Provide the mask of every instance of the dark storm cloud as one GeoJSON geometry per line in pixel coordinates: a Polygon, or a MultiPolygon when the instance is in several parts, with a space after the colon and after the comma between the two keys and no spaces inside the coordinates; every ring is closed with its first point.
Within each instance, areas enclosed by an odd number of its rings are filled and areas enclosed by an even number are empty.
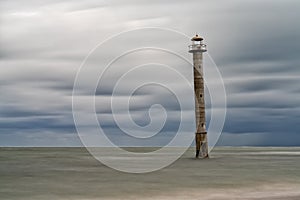
{"type": "Polygon", "coordinates": [[[52,117],[48,117],[48,118],[28,119],[27,119],[23,121],[22,120],[15,122],[17,121],[9,122],[5,121],[4,123],[0,123],[1,129],[10,130],[8,129],[16,130],[14,129],[25,130],[56,130],[62,132],[73,132],[75,131],[75,127],[72,121],[70,124],[60,124],[58,117],[54,118],[52,117]]]}
{"type": "Polygon", "coordinates": [[[259,77],[253,77],[252,79],[244,80],[230,80],[230,84],[228,84],[228,87],[230,87],[232,93],[239,93],[243,92],[247,93],[254,92],[273,91],[282,92],[289,92],[294,89],[297,88],[297,84],[299,83],[299,79],[298,77],[294,77],[290,76],[292,77],[263,77],[257,78],[259,77]]]}
{"type": "MultiPolygon", "coordinates": [[[[235,116],[231,110],[228,114],[228,119],[225,124],[224,131],[227,132],[239,134],[244,133],[257,133],[261,132],[278,133],[282,133],[286,136],[288,136],[289,132],[295,132],[295,133],[300,131],[299,120],[300,118],[295,116],[291,115],[291,117],[285,117],[284,111],[278,114],[271,114],[266,111],[261,111],[258,109],[245,109],[244,112],[249,114],[247,116],[239,115],[237,118],[238,112],[235,116]],[[251,118],[252,115],[256,118],[251,118]]],[[[272,140],[272,138],[269,139],[272,140]]]]}
{"type": "MultiPolygon", "coordinates": [[[[25,2],[16,0],[5,0],[0,3],[1,12],[0,17],[0,110],[0,145],[20,144],[43,145],[79,145],[78,139],[75,134],[70,136],[71,131],[75,133],[72,118],[71,97],[75,75],[82,61],[91,49],[97,44],[113,34],[129,29],[146,26],[157,26],[175,29],[192,36],[196,32],[204,36],[209,52],[218,66],[223,76],[227,92],[228,110],[222,145],[238,144],[235,139],[242,145],[276,145],[280,143],[281,133],[286,134],[284,145],[296,145],[299,137],[300,95],[300,56],[299,1],[291,0],[284,1],[268,0],[263,2],[231,0],[219,2],[213,1],[193,1],[185,2],[177,0],[173,1],[98,1],[94,0],[82,1],[30,0],[25,2]],[[38,138],[31,141],[30,137],[38,138]]],[[[145,87],[135,92],[130,109],[134,120],[143,126],[149,122],[148,108],[151,104],[158,103],[163,104],[171,117],[162,131],[170,133],[177,129],[179,107],[171,94],[161,88],[145,87]]],[[[112,135],[116,143],[126,145],[128,141],[138,144],[140,142],[127,138],[118,139],[121,133],[112,119],[109,98],[113,91],[114,81],[136,61],[137,57],[122,61],[122,70],[112,70],[104,84],[100,83],[96,91],[96,108],[100,122],[112,135]]],[[[191,113],[191,121],[193,120],[193,101],[191,95],[182,85],[162,71],[156,75],[162,78],[167,77],[177,86],[186,97],[182,111],[191,113]]],[[[115,94],[115,98],[124,98],[135,80],[134,79],[121,86],[122,89],[115,94]]],[[[160,138],[148,144],[165,144],[170,138],[170,134],[161,134],[160,138]]],[[[83,98],[90,93],[86,92],[89,84],[80,88],[83,98]]],[[[116,48],[109,47],[106,53],[113,56],[116,48]]],[[[117,113],[122,115],[125,111],[120,102],[117,113]]],[[[103,56],[97,56],[93,62],[101,62],[103,56]]],[[[148,79],[147,74],[140,74],[140,79],[148,79]]],[[[148,62],[147,57],[139,56],[138,58],[148,62]]],[[[129,45],[131,41],[125,41],[124,46],[129,45]]],[[[193,132],[193,122],[189,122],[193,132]]],[[[182,70],[183,74],[192,72],[182,70]]],[[[210,117],[210,108],[206,114],[210,117]]],[[[90,77],[85,77],[88,84],[90,77]]],[[[82,111],[86,106],[83,101],[82,111]]]]}
{"type": "Polygon", "coordinates": [[[219,142],[218,140],[218,145],[240,146],[299,146],[300,144],[300,135],[296,132],[289,132],[287,135],[286,132],[278,133],[266,133],[262,132],[237,134],[226,133],[226,132],[221,135],[219,142]],[[293,140],[289,139],[293,137],[293,140]]]}
{"type": "Polygon", "coordinates": [[[258,62],[261,61],[266,61],[281,62],[284,60],[292,62],[297,59],[298,53],[300,51],[300,47],[295,40],[300,32],[299,30],[290,30],[288,29],[284,35],[279,35],[281,36],[275,35],[261,36],[261,38],[255,38],[251,39],[251,38],[243,43],[247,49],[245,50],[242,46],[238,46],[236,57],[236,61],[241,63],[245,62],[254,61],[258,62]]]}
{"type": "MultiPolygon", "coordinates": [[[[223,37],[218,38],[219,41],[213,42],[213,40],[209,46],[211,51],[213,51],[218,58],[217,61],[221,66],[223,65],[229,67],[233,65],[241,70],[251,70],[252,66],[256,71],[261,66],[260,70],[264,70],[262,64],[269,64],[268,71],[265,73],[271,73],[280,68],[284,71],[296,70],[299,65],[298,53],[300,48],[299,41],[299,37],[300,31],[297,20],[299,17],[298,6],[296,1],[286,1],[285,5],[278,1],[265,1],[263,5],[257,1],[248,2],[234,1],[230,1],[231,3],[228,7],[221,11],[224,17],[223,22],[220,28],[226,32],[223,32],[223,37]],[[216,42],[220,42],[222,46],[221,52],[219,48],[220,48],[216,42]],[[228,51],[229,49],[230,53],[224,53],[224,51],[228,51]],[[252,64],[250,68],[246,66],[252,64]]],[[[235,71],[230,70],[232,74],[235,71]]],[[[218,26],[215,27],[217,30],[218,26]]]]}
{"type": "Polygon", "coordinates": [[[297,20],[299,13],[295,1],[288,1],[284,5],[279,1],[267,1],[263,5],[258,3],[242,2],[231,5],[236,8],[229,15],[234,18],[226,22],[232,29],[230,34],[224,34],[222,52],[217,46],[211,46],[211,51],[215,52],[217,65],[219,65],[225,81],[227,93],[228,107],[227,117],[224,129],[228,134],[223,135],[223,142],[219,144],[234,145],[299,145],[296,141],[290,138],[298,138],[299,129],[300,97],[299,93],[300,81],[299,70],[300,62],[298,54],[299,50],[299,39],[300,31],[297,20]],[[284,138],[284,141],[280,142],[280,138],[284,138]],[[234,24],[237,26],[230,26],[234,24]]]}
{"type": "Polygon", "coordinates": [[[11,106],[7,106],[1,109],[0,117],[6,118],[10,118],[27,117],[49,117],[54,116],[52,117],[57,117],[60,116],[56,113],[57,111],[53,113],[48,112],[46,113],[29,110],[25,110],[17,109],[11,106]]]}

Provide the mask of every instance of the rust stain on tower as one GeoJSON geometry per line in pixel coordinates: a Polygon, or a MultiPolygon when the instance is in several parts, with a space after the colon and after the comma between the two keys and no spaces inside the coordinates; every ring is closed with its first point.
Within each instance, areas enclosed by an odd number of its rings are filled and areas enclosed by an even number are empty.
{"type": "Polygon", "coordinates": [[[194,81],[195,103],[196,130],[195,136],[196,150],[196,158],[199,158],[199,156],[203,158],[208,158],[208,146],[206,126],[205,111],[204,87],[203,68],[203,53],[207,51],[206,46],[203,42],[203,38],[198,36],[199,35],[195,35],[191,40],[193,44],[189,46],[189,52],[193,54],[194,81]]]}

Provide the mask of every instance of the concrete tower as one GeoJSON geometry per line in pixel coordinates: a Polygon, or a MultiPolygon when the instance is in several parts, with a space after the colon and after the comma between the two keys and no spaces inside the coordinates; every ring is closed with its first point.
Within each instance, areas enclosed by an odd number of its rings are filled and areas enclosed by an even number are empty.
{"type": "Polygon", "coordinates": [[[204,90],[203,67],[203,52],[206,52],[206,45],[202,43],[203,39],[197,35],[196,35],[191,39],[192,43],[193,44],[189,46],[189,52],[193,54],[194,79],[195,104],[196,127],[195,139],[196,145],[196,157],[197,159],[200,155],[202,158],[208,158],[208,150],[207,135],[206,128],[205,109],[204,90]]]}

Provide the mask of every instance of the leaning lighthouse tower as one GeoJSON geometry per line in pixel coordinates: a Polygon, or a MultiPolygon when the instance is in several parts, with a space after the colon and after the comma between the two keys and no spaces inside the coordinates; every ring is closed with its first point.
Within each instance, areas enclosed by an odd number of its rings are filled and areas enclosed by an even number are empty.
{"type": "Polygon", "coordinates": [[[205,108],[204,89],[203,66],[203,53],[207,51],[206,46],[203,42],[203,38],[202,38],[197,35],[196,35],[191,39],[192,43],[193,44],[189,46],[189,52],[193,54],[193,59],[194,81],[195,103],[196,128],[195,138],[196,148],[196,158],[200,157],[204,158],[208,158],[208,149],[207,134],[206,127],[205,108]]]}

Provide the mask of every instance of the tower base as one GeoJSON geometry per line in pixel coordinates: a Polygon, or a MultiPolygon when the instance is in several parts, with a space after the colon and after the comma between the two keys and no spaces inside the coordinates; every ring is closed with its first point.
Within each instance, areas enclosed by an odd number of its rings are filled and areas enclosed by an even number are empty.
{"type": "Polygon", "coordinates": [[[207,134],[207,132],[199,132],[201,133],[197,133],[195,134],[196,150],[196,158],[200,158],[198,157],[205,158],[209,158],[208,151],[207,134]]]}

